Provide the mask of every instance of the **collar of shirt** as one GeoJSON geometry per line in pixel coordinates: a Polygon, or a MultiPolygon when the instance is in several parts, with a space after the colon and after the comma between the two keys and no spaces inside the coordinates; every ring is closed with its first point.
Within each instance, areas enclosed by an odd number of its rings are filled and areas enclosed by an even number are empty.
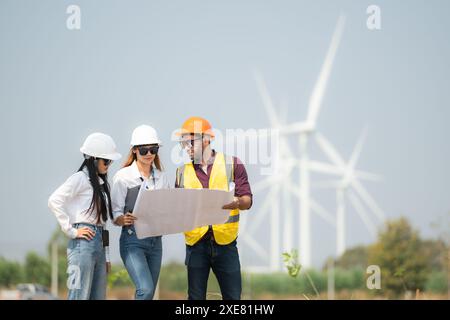
{"type": "MultiPolygon", "coordinates": [[[[137,165],[137,164],[135,160],[131,165],[131,172],[134,178],[141,180],[147,180],[149,179],[145,179],[141,174],[137,165]]],[[[149,178],[152,178],[152,175],[156,182],[160,177],[161,173],[161,172],[155,168],[153,166],[152,168],[152,172],[149,178]]]]}
{"type": "MultiPolygon", "coordinates": [[[[214,162],[216,154],[216,151],[213,149],[212,148],[211,156],[208,160],[207,163],[207,167],[212,166],[214,162]]],[[[202,165],[201,164],[197,164],[193,163],[193,160],[192,162],[194,166],[194,168],[198,168],[202,169],[202,165]]]]}

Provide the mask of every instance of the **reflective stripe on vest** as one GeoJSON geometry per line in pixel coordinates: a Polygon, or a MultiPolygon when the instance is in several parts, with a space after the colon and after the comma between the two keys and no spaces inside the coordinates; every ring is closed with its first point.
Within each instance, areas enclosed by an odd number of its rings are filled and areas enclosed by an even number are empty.
{"type": "Polygon", "coordinates": [[[230,215],[229,219],[224,223],[230,223],[239,222],[240,218],[240,214],[239,214],[232,216],[230,215]]]}
{"type": "MultiPolygon", "coordinates": [[[[234,181],[234,167],[233,158],[217,152],[215,158],[211,172],[209,183],[209,189],[223,190],[228,191],[230,183],[234,181]]],[[[228,244],[237,239],[239,222],[239,210],[231,210],[229,219],[224,224],[214,225],[212,227],[215,239],[217,243],[223,245],[228,244]]],[[[192,163],[187,163],[177,169],[177,184],[179,188],[194,189],[201,189],[204,188],[196,175],[194,167],[192,163]]],[[[185,233],[185,240],[187,245],[193,245],[201,239],[208,229],[208,226],[203,226],[185,233]]]]}

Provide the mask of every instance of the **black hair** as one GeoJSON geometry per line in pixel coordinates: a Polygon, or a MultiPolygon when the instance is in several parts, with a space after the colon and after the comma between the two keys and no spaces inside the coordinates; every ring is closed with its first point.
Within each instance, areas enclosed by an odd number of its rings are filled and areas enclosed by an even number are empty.
{"type": "Polygon", "coordinates": [[[102,219],[105,223],[108,218],[108,211],[109,213],[109,217],[113,220],[111,201],[109,184],[107,178],[107,174],[102,174],[98,173],[97,165],[98,161],[95,157],[87,157],[82,164],[78,171],[83,171],[84,168],[87,168],[88,173],[91,185],[93,189],[93,195],[92,200],[88,211],[92,215],[95,209],[96,213],[97,223],[101,223],[102,219]],[[100,184],[98,177],[100,177],[104,182],[103,186],[100,184]],[[107,199],[104,198],[106,194],[107,199]]]}

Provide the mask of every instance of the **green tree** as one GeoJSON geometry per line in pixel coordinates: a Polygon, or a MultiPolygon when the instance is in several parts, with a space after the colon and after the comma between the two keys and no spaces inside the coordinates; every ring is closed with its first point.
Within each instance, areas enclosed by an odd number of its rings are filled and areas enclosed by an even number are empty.
{"type": "Polygon", "coordinates": [[[424,252],[423,252],[428,262],[430,268],[432,272],[441,272],[446,271],[447,267],[447,255],[448,249],[446,244],[443,240],[439,239],[437,240],[427,240],[423,241],[424,252]]]}
{"type": "Polygon", "coordinates": [[[0,286],[5,287],[11,287],[16,284],[22,282],[23,278],[23,268],[19,263],[10,261],[0,256],[0,286]]]}
{"type": "Polygon", "coordinates": [[[108,274],[107,280],[108,284],[108,288],[123,287],[129,287],[133,286],[133,283],[127,271],[123,266],[119,265],[112,265],[112,268],[111,273],[108,274]]]}
{"type": "Polygon", "coordinates": [[[381,270],[381,283],[382,289],[376,291],[382,294],[386,294],[392,298],[398,298],[401,293],[418,289],[423,290],[427,279],[427,274],[429,267],[424,248],[424,243],[419,236],[418,232],[412,228],[408,221],[404,218],[387,222],[384,229],[379,234],[377,243],[370,247],[369,252],[369,264],[378,265],[381,270]]]}
{"type": "Polygon", "coordinates": [[[450,299],[450,211],[444,216],[439,218],[436,222],[432,223],[432,227],[436,230],[438,237],[439,241],[441,241],[445,246],[445,252],[441,253],[441,261],[442,268],[441,277],[444,278],[446,273],[446,281],[442,279],[446,284],[447,289],[448,299],[450,299]]]}
{"type": "Polygon", "coordinates": [[[29,252],[26,257],[25,262],[24,268],[25,276],[25,282],[37,283],[41,284],[45,286],[49,286],[51,277],[50,268],[49,262],[34,252],[29,252]]]}
{"type": "MultiPolygon", "coordinates": [[[[368,264],[368,246],[356,246],[345,251],[335,262],[335,267],[343,269],[352,269],[356,268],[361,269],[366,269],[368,264]]],[[[327,269],[327,265],[325,264],[323,269],[325,270],[327,269]]]]}

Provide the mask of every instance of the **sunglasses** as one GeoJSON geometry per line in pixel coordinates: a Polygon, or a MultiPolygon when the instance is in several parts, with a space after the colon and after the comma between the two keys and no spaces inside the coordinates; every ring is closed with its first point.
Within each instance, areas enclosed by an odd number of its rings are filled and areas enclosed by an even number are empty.
{"type": "MultiPolygon", "coordinates": [[[[113,161],[109,159],[99,158],[94,158],[94,163],[96,167],[98,164],[98,160],[102,160],[105,166],[109,166],[113,161]]],[[[88,156],[89,157],[84,157],[87,159],[91,158],[88,156]]]]}
{"type": "Polygon", "coordinates": [[[160,146],[155,146],[145,147],[141,146],[143,147],[138,147],[139,152],[141,156],[144,156],[148,154],[149,151],[152,155],[156,155],[158,153],[159,147],[160,146]]]}
{"type": "Polygon", "coordinates": [[[194,145],[195,141],[199,141],[202,140],[202,137],[198,138],[188,140],[184,140],[180,141],[180,143],[183,149],[184,148],[192,148],[194,145]]]}
{"type": "Polygon", "coordinates": [[[99,159],[103,160],[103,162],[105,166],[109,166],[113,161],[109,159],[99,158],[99,159]]]}

